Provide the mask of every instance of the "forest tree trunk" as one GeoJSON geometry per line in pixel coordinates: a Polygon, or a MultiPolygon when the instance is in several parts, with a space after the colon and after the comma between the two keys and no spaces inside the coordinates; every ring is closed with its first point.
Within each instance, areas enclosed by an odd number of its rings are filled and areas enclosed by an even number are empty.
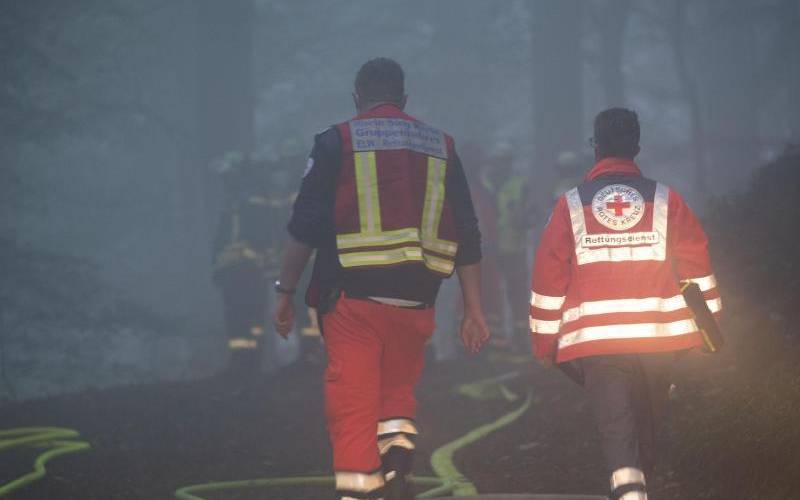
{"type": "Polygon", "coordinates": [[[549,1],[531,2],[531,30],[533,69],[533,138],[535,147],[534,170],[543,180],[552,179],[554,167],[559,154],[564,151],[577,151],[581,143],[582,133],[582,67],[580,47],[583,2],[579,0],[549,1]]]}

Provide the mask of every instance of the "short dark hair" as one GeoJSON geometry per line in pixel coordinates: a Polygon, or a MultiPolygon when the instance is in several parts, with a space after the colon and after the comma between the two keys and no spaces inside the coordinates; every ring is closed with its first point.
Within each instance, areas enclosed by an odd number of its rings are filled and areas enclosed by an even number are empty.
{"type": "Polygon", "coordinates": [[[594,140],[598,148],[604,155],[631,158],[635,157],[639,152],[640,128],[637,114],[631,110],[623,108],[610,108],[599,113],[594,119],[594,140]]]}
{"type": "Polygon", "coordinates": [[[367,61],[358,71],[355,80],[355,91],[362,98],[373,101],[400,101],[404,94],[404,73],[400,65],[394,60],[382,57],[378,57],[367,61]]]}

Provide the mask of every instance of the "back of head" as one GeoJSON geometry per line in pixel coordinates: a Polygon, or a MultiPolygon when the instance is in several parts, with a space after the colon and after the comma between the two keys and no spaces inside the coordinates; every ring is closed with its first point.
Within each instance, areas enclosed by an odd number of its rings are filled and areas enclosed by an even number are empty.
{"type": "Polygon", "coordinates": [[[356,76],[355,83],[355,91],[362,100],[374,102],[401,102],[404,96],[404,73],[400,65],[395,61],[389,58],[379,57],[370,60],[361,66],[356,76]]]}
{"type": "Polygon", "coordinates": [[[623,108],[610,108],[599,113],[594,119],[594,141],[598,159],[609,157],[619,157],[633,159],[639,152],[640,128],[637,114],[631,110],[623,108]]]}

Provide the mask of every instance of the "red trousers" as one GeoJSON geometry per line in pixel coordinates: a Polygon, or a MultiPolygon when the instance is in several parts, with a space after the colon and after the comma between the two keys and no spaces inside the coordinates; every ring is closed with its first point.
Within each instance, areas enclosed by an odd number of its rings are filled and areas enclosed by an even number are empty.
{"type": "Polygon", "coordinates": [[[323,329],[328,361],[325,377],[326,414],[333,451],[333,466],[335,471],[347,471],[369,473],[380,469],[381,463],[377,440],[378,422],[396,419],[413,419],[417,407],[413,389],[421,374],[424,363],[424,348],[434,329],[434,309],[407,309],[341,296],[334,310],[323,316],[323,329]]]}

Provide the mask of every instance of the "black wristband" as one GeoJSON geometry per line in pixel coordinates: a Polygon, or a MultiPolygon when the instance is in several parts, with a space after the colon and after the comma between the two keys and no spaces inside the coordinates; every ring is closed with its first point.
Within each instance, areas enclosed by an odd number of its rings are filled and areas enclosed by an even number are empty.
{"type": "Polygon", "coordinates": [[[276,293],[292,296],[296,291],[296,289],[290,289],[284,288],[281,284],[279,280],[277,280],[274,284],[274,289],[276,293]]]}

